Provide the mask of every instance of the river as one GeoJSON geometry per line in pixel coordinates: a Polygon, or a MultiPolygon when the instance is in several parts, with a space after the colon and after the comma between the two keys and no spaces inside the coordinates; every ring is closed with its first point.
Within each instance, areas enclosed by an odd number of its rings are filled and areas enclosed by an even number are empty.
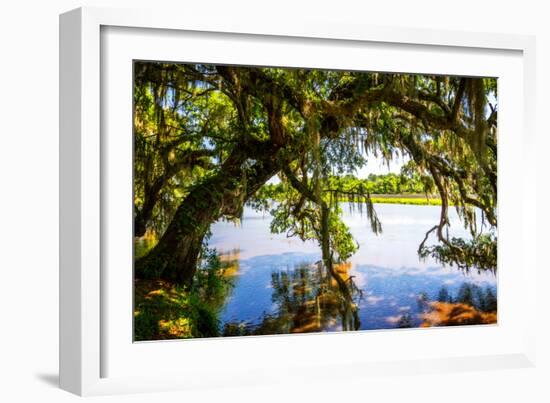
{"type": "MultiPolygon", "coordinates": [[[[383,229],[382,234],[376,235],[371,232],[367,217],[350,211],[344,206],[344,220],[359,245],[359,250],[339,269],[344,277],[354,284],[354,302],[358,315],[358,324],[351,326],[336,298],[320,297],[322,291],[330,287],[316,262],[321,258],[320,250],[316,242],[303,242],[296,237],[288,238],[283,234],[272,234],[269,229],[271,216],[246,207],[240,225],[228,222],[218,222],[213,225],[209,244],[234,264],[232,288],[219,314],[224,335],[289,333],[293,332],[385,329],[400,327],[416,327],[424,325],[430,301],[445,301],[448,295],[450,303],[467,294],[489,292],[496,299],[497,278],[494,273],[471,270],[466,273],[454,267],[444,267],[431,258],[419,259],[417,249],[425,234],[439,219],[440,207],[390,204],[377,204],[375,207],[383,229]]],[[[455,211],[451,209],[450,216],[452,235],[468,237],[468,233],[459,221],[455,211]]]]}

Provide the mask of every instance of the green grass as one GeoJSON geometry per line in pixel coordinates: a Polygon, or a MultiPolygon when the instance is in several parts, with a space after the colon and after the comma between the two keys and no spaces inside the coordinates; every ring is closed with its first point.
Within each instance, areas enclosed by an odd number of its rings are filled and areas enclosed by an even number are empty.
{"type": "Polygon", "coordinates": [[[432,198],[428,199],[423,195],[419,196],[415,195],[377,195],[371,197],[373,203],[384,204],[394,204],[417,205],[441,205],[441,199],[437,198],[432,198]]]}
{"type": "MultiPolygon", "coordinates": [[[[375,194],[371,196],[372,202],[376,204],[392,204],[415,205],[428,205],[437,206],[441,205],[441,199],[436,197],[427,198],[425,195],[421,194],[375,194]]],[[[342,201],[350,201],[345,197],[339,200],[342,201]]]]}
{"type": "Polygon", "coordinates": [[[182,338],[203,337],[218,336],[218,326],[216,314],[207,304],[202,303],[196,294],[160,280],[135,280],[135,300],[134,321],[135,341],[182,338]]]}
{"type": "MultiPolygon", "coordinates": [[[[226,259],[222,262],[214,250],[208,250],[206,254],[206,263],[197,270],[194,277],[193,286],[189,289],[158,279],[154,280],[134,279],[134,337],[136,341],[206,337],[215,337],[220,335],[219,312],[228,294],[232,289],[234,273],[239,269],[234,259],[226,259]]],[[[148,247],[136,243],[136,250],[148,247]]]]}

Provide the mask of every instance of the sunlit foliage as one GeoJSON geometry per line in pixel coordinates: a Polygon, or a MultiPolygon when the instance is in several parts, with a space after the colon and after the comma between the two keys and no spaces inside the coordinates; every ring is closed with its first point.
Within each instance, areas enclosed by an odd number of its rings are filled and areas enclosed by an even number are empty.
{"type": "Polygon", "coordinates": [[[143,278],[160,278],[190,287],[195,279],[194,273],[205,255],[210,224],[220,219],[238,220],[246,203],[271,210],[273,214],[272,231],[318,241],[325,267],[337,281],[346,299],[351,299],[348,287],[333,268],[333,264],[348,259],[358,247],[340,216],[344,202],[368,217],[371,231],[381,233],[383,226],[376,213],[373,194],[420,193],[437,198],[441,217],[419,242],[418,253],[467,270],[471,268],[496,270],[497,185],[497,84],[494,78],[452,77],[428,75],[276,68],[263,68],[192,64],[135,62],[134,109],[135,153],[134,186],[135,235],[139,237],[151,232],[159,241],[148,254],[136,260],[136,276],[143,278]],[[354,176],[373,156],[388,162],[403,157],[407,162],[400,175],[359,180],[354,176]],[[450,238],[448,210],[454,207],[471,236],[469,240],[450,238]],[[281,182],[276,189],[263,187],[274,176],[281,182]],[[276,196],[277,204],[269,206],[270,196],[276,196]]]}

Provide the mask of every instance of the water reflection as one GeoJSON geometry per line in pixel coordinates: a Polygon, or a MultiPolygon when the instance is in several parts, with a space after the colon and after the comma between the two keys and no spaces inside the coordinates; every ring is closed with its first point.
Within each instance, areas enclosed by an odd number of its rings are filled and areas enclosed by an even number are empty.
{"type": "MultiPolygon", "coordinates": [[[[374,237],[360,217],[347,213],[345,218],[360,246],[359,252],[346,263],[334,267],[345,283],[351,298],[347,298],[336,282],[319,263],[321,257],[317,245],[269,233],[270,218],[247,209],[240,228],[228,223],[217,223],[213,228],[211,246],[221,251],[231,251],[221,258],[236,261],[235,271],[228,270],[227,275],[233,276],[233,288],[219,314],[221,333],[226,336],[295,333],[327,331],[378,329],[496,323],[497,278],[493,273],[462,272],[452,267],[443,267],[433,260],[420,261],[415,251],[427,227],[438,219],[439,209],[435,206],[410,206],[378,205],[377,212],[385,226],[382,236],[374,237]]],[[[456,235],[461,236],[461,228],[455,225],[456,235]]]]}
{"type": "Polygon", "coordinates": [[[248,321],[240,321],[226,322],[223,329],[223,336],[296,333],[303,333],[342,329],[347,330],[356,330],[360,328],[360,320],[357,313],[357,302],[362,298],[362,292],[353,283],[353,279],[349,274],[350,264],[342,264],[335,267],[345,281],[353,299],[349,300],[336,282],[320,263],[313,264],[302,264],[292,270],[272,272],[270,284],[271,292],[272,312],[262,314],[260,322],[248,321]]]}
{"type": "Polygon", "coordinates": [[[446,286],[441,287],[438,293],[437,300],[433,301],[424,300],[423,312],[420,316],[422,320],[421,326],[425,327],[438,326],[450,326],[463,325],[486,324],[496,323],[497,301],[496,295],[492,288],[488,286],[484,288],[472,283],[463,283],[458,290],[455,297],[450,293],[446,286]]]}

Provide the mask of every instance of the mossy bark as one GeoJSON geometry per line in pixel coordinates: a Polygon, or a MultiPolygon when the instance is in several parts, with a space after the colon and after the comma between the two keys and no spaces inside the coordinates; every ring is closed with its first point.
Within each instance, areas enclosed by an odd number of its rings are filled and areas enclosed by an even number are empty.
{"type": "Polygon", "coordinates": [[[278,168],[274,154],[267,156],[262,160],[256,160],[252,167],[245,164],[247,160],[247,151],[242,149],[236,149],[226,160],[218,173],[194,187],[185,199],[178,207],[172,220],[156,246],[146,255],[135,262],[135,278],[160,278],[179,285],[190,286],[199,262],[203,241],[212,224],[223,216],[239,216],[244,203],[266,182],[277,172],[278,168]]]}

